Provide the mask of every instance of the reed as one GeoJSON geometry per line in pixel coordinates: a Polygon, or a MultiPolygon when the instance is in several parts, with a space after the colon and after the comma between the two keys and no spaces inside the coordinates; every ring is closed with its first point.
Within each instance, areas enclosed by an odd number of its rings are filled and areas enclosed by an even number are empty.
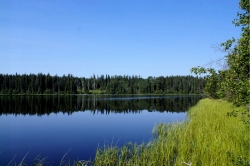
{"type": "Polygon", "coordinates": [[[162,123],[154,127],[153,132],[153,138],[149,143],[140,145],[132,144],[128,144],[121,147],[113,147],[101,149],[97,149],[94,165],[99,166],[114,166],[118,165],[127,166],[138,165],[142,166],[159,165],[163,166],[188,165],[212,165],[216,166],[245,165],[249,165],[250,158],[249,152],[250,148],[249,143],[249,112],[243,107],[236,107],[226,101],[220,100],[203,99],[195,106],[188,111],[186,120],[182,122],[167,124],[162,123]]]}

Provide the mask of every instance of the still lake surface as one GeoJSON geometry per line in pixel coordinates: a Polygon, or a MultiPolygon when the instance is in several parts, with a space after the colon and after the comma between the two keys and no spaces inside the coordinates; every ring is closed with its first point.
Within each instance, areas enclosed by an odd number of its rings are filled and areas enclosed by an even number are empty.
{"type": "Polygon", "coordinates": [[[143,96],[113,95],[91,96],[85,95],[69,96],[60,96],[0,96],[0,165],[6,165],[13,159],[18,165],[25,156],[24,162],[30,165],[37,156],[41,158],[46,158],[47,163],[51,165],[58,165],[64,155],[67,154],[63,160],[83,160],[94,159],[96,148],[105,146],[121,146],[129,142],[137,143],[148,142],[151,138],[151,134],[153,127],[161,122],[167,123],[185,120],[188,108],[196,104],[201,97],[197,96],[155,96],[151,95],[143,96]]]}

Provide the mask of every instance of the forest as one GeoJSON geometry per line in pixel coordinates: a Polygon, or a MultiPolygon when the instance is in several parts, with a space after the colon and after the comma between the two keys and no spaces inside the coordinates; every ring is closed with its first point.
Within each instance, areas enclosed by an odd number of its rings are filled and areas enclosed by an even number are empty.
{"type": "Polygon", "coordinates": [[[198,94],[202,93],[206,83],[205,79],[201,77],[187,76],[165,76],[142,78],[139,76],[126,76],[128,75],[120,76],[114,76],[106,75],[96,76],[94,75],[89,78],[81,77],[82,78],[76,77],[70,74],[61,76],[52,76],[49,74],[23,74],[21,75],[16,73],[15,75],[7,74],[0,74],[0,94],[89,94],[93,93],[106,94],[198,94]]]}

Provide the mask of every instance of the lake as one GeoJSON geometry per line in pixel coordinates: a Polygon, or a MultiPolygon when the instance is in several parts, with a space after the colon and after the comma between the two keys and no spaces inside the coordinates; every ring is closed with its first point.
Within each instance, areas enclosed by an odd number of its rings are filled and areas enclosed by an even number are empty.
{"type": "Polygon", "coordinates": [[[98,147],[109,146],[121,146],[129,142],[137,143],[148,142],[151,138],[151,134],[153,127],[161,122],[169,123],[170,122],[183,121],[186,117],[186,112],[188,108],[196,104],[202,98],[198,96],[169,96],[139,95],[132,96],[124,95],[103,95],[99,96],[91,95],[63,95],[59,96],[0,96],[0,165],[7,165],[12,159],[18,164],[24,159],[25,164],[30,164],[37,158],[46,158],[46,162],[50,165],[58,165],[65,154],[64,160],[85,160],[94,159],[95,155],[95,151],[98,147]]]}

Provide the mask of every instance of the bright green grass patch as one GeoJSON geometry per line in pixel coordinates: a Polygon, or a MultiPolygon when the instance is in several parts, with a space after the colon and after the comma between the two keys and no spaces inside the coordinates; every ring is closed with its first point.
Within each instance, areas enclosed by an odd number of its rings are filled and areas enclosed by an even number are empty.
{"type": "Polygon", "coordinates": [[[98,149],[95,157],[94,165],[99,166],[107,166],[120,165],[124,166],[129,165],[138,165],[153,166],[157,165],[161,166],[166,165],[186,165],[192,163],[192,166],[199,165],[227,166],[234,165],[249,165],[250,158],[249,155],[249,112],[246,111],[246,108],[233,106],[232,104],[225,101],[219,100],[203,99],[195,106],[189,110],[187,120],[183,122],[168,124],[160,124],[153,129],[153,135],[155,139],[147,144],[135,145],[137,144],[129,144],[120,148],[114,147],[110,147],[102,149],[98,149]]]}
{"type": "Polygon", "coordinates": [[[89,90],[89,93],[92,94],[100,94],[104,93],[104,91],[98,90],[89,90]]]}

